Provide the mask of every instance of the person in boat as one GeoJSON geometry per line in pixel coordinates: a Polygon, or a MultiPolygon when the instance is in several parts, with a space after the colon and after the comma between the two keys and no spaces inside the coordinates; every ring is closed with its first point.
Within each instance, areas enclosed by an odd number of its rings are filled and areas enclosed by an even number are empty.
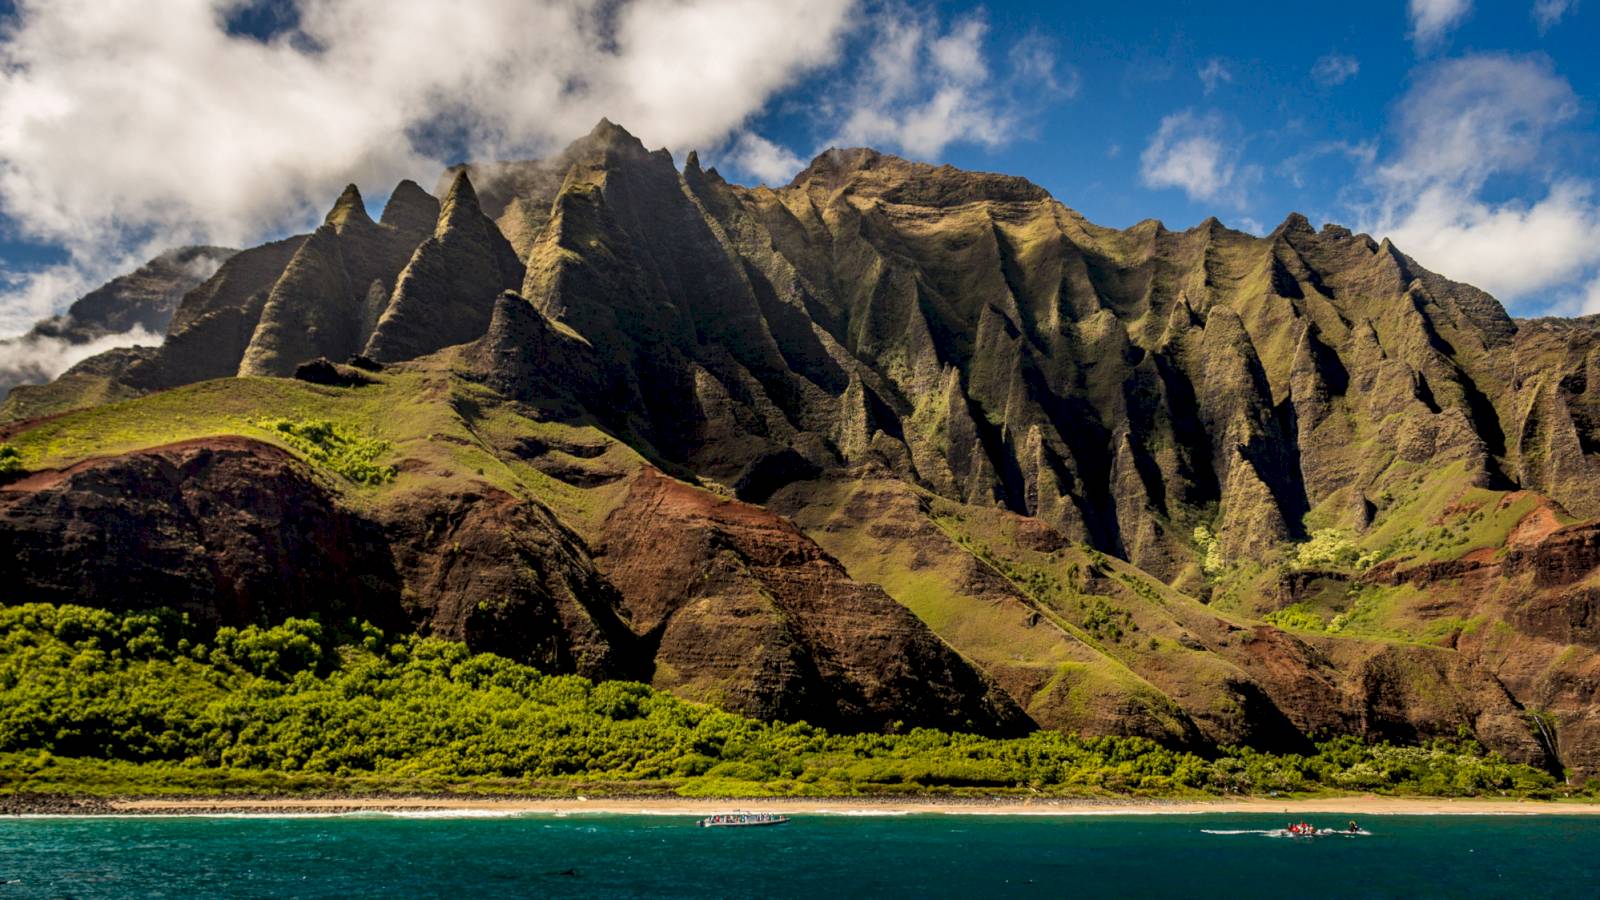
{"type": "Polygon", "coordinates": [[[1348,832],[1353,834],[1355,833],[1359,833],[1360,829],[1356,821],[1351,819],[1348,824],[1348,832]]]}

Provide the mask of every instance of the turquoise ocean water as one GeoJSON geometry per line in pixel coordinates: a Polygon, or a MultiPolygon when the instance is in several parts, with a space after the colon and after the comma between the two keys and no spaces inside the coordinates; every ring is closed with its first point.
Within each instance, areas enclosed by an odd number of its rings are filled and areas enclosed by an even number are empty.
{"type": "MultiPolygon", "coordinates": [[[[0,900],[16,897],[110,898],[184,896],[251,897],[800,897],[828,900],[844,897],[1262,897],[1283,900],[1330,897],[1600,897],[1600,817],[1367,817],[1361,821],[1372,837],[1291,839],[1247,832],[1282,827],[1280,817],[1225,815],[1160,815],[1120,817],[802,816],[786,826],[704,831],[690,817],[622,816],[395,817],[375,815],[293,818],[0,818],[0,900]],[[1210,835],[1205,829],[1248,833],[1210,835]]],[[[1343,825],[1340,816],[1314,816],[1320,825],[1343,825]]]]}

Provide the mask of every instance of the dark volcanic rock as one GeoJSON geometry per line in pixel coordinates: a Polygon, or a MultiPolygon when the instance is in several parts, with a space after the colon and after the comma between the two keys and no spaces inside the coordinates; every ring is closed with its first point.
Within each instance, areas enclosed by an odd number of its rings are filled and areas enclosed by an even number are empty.
{"type": "Polygon", "coordinates": [[[39,472],[0,491],[0,557],[7,581],[28,597],[47,602],[84,603],[115,609],[178,608],[208,622],[233,624],[321,612],[359,616],[392,626],[401,622],[391,597],[399,586],[377,528],[347,513],[285,451],[242,439],[221,439],[166,447],[108,460],[90,461],[60,472],[39,472]]]}
{"type": "Polygon", "coordinates": [[[293,374],[294,379],[311,383],[337,387],[355,387],[371,384],[372,380],[359,372],[341,368],[325,358],[318,358],[297,366],[293,374]]]}
{"type": "Polygon", "coordinates": [[[459,172],[442,204],[433,236],[418,246],[400,275],[395,290],[365,347],[364,354],[382,363],[413,358],[449,346],[470,342],[482,336],[488,327],[495,297],[503,290],[519,288],[523,278],[522,265],[494,223],[483,215],[469,178],[459,172]]]}
{"type": "Polygon", "coordinates": [[[393,190],[381,216],[381,224],[392,227],[399,231],[412,236],[419,242],[433,233],[439,216],[440,202],[411,180],[403,180],[393,190]]]}
{"type": "Polygon", "coordinates": [[[306,238],[299,236],[242,251],[229,259],[212,277],[185,295],[168,328],[167,339],[154,358],[131,367],[124,380],[136,389],[153,390],[236,374],[242,357],[252,338],[270,290],[306,238]]]}
{"type": "Polygon", "coordinates": [[[84,603],[114,609],[176,608],[216,625],[267,622],[289,616],[358,617],[392,630],[420,628],[537,665],[550,672],[576,672],[593,677],[637,677],[641,663],[631,635],[619,617],[614,592],[598,577],[575,538],[546,513],[495,490],[413,496],[374,519],[347,510],[336,495],[285,452],[257,442],[228,438],[179,444],[80,464],[64,471],[38,472],[0,488],[0,573],[19,595],[45,602],[84,603]]]}
{"type": "Polygon", "coordinates": [[[587,343],[560,329],[518,294],[508,291],[497,297],[486,333],[467,352],[476,377],[508,398],[546,407],[554,413],[575,416],[590,408],[604,411],[609,390],[605,378],[605,368],[587,343]]]}
{"type": "Polygon", "coordinates": [[[423,494],[390,508],[380,517],[402,579],[420,607],[409,612],[436,635],[464,641],[473,648],[531,662],[545,672],[573,672],[594,678],[648,678],[649,660],[620,614],[620,599],[615,589],[598,574],[582,542],[545,510],[492,488],[450,495],[423,494]]]}

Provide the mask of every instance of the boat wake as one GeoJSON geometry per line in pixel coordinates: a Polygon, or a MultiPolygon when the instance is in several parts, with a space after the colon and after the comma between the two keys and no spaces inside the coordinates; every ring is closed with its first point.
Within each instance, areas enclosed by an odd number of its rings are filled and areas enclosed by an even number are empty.
{"type": "Polygon", "coordinates": [[[1346,837],[1360,837],[1371,836],[1372,833],[1363,829],[1354,831],[1346,829],[1319,829],[1313,832],[1294,832],[1280,827],[1279,829],[1202,829],[1202,833],[1214,835],[1255,835],[1279,838],[1346,837]]]}

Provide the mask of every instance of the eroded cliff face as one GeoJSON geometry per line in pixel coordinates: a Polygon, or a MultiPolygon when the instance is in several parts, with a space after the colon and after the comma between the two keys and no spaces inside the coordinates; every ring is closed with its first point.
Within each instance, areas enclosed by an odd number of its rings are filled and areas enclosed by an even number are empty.
{"type": "MultiPolygon", "coordinates": [[[[1599,514],[1600,361],[1594,321],[1512,321],[1488,294],[1428,272],[1391,244],[1293,216],[1262,238],[1209,221],[1180,233],[1149,221],[1121,231],[1097,227],[1023,179],[920,165],[867,150],[830,151],[779,190],[733,186],[690,154],[682,167],[608,121],[549,161],[458,167],[440,183],[443,204],[406,182],[374,223],[351,188],[315,233],[239,253],[181,302],[160,352],[34,391],[28,409],[43,412],[216,378],[292,375],[308,359],[363,354],[387,367],[367,386],[328,389],[329,409],[369,409],[372,394],[452,410],[452,437],[377,418],[373,429],[427,445],[429,487],[386,487],[358,519],[379,528],[376,580],[344,597],[388,596],[402,620],[569,671],[623,673],[752,714],[872,729],[910,723],[1004,731],[1024,725],[1293,750],[1313,731],[1411,740],[1468,731],[1515,758],[1600,772],[1591,641],[1600,574],[1588,520],[1599,514]],[[488,455],[471,464],[436,449],[448,443],[488,455]],[[546,432],[557,424],[586,435],[566,444],[546,432]]],[[[48,565],[89,549],[7,512],[20,570],[52,592],[48,565]]],[[[128,491],[174,478],[142,455],[84,464],[68,450],[39,449],[68,482],[119,465],[128,491]]],[[[179,584],[225,584],[202,563],[217,551],[199,542],[151,577],[150,597],[179,584]]],[[[7,489],[8,511],[88,503],[94,495],[35,481],[7,489]]],[[[181,493],[120,512],[120,532],[163,534],[181,493]]],[[[130,602],[110,577],[126,547],[102,541],[98,602],[130,602]]],[[[368,546],[358,529],[305,549],[310,572],[342,568],[315,555],[368,546]]],[[[348,485],[316,501],[335,529],[348,485]]],[[[285,603],[317,604],[317,588],[288,585],[285,603]]],[[[243,515],[262,498],[240,493],[216,504],[243,515]]],[[[251,558],[299,553],[266,540],[251,558]]],[[[269,535],[288,520],[267,515],[250,533],[269,535]]],[[[234,616],[286,613],[245,605],[234,616]]]]}
{"type": "Polygon", "coordinates": [[[0,487],[0,548],[12,597],[131,610],[167,607],[189,613],[200,622],[235,625],[317,614],[336,623],[352,616],[391,629],[421,629],[558,671],[574,671],[594,677],[638,677],[643,663],[609,586],[595,572],[577,538],[537,508],[489,488],[448,495],[430,491],[402,498],[376,516],[349,508],[329,485],[283,449],[238,437],[182,442],[31,475],[0,487]]]}
{"type": "Polygon", "coordinates": [[[827,727],[878,730],[903,722],[985,733],[1020,733],[1032,725],[1008,695],[995,688],[909,611],[876,586],[858,582],[790,522],[758,506],[718,498],[646,468],[605,521],[598,565],[620,592],[634,626],[656,645],[654,686],[760,718],[807,721],[827,727]]]}

